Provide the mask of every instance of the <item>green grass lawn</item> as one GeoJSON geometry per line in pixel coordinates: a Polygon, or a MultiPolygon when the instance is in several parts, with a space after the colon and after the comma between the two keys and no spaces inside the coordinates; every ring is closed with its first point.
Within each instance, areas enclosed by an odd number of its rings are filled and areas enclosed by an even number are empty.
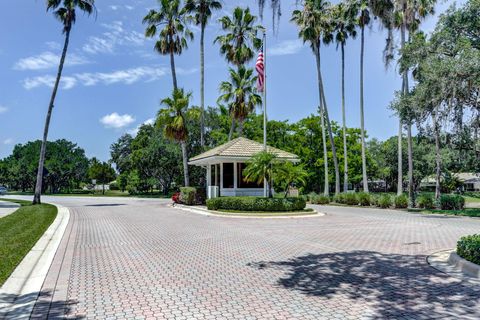
{"type": "Polygon", "coordinates": [[[57,208],[49,204],[44,204],[33,206],[30,201],[12,200],[7,200],[21,205],[18,210],[7,216],[0,218],[0,287],[4,283],[16,267],[44,233],[54,220],[57,214],[57,208]]]}

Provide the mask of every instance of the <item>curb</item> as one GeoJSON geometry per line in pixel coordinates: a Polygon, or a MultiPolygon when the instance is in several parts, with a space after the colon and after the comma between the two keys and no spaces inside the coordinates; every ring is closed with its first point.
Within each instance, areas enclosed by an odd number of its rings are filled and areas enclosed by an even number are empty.
{"type": "Polygon", "coordinates": [[[454,249],[451,249],[434,253],[426,258],[429,265],[438,270],[453,277],[466,282],[478,285],[480,284],[480,266],[472,263],[462,258],[457,255],[454,249]]]}
{"type": "Polygon", "coordinates": [[[229,218],[242,219],[291,219],[310,218],[321,217],[326,215],[316,210],[309,213],[311,214],[284,216],[244,216],[233,213],[232,214],[228,213],[223,214],[221,213],[219,214],[209,210],[205,209],[194,208],[186,206],[180,204],[175,205],[170,207],[193,213],[211,217],[229,218]]]}
{"type": "Polygon", "coordinates": [[[67,208],[56,204],[51,204],[57,206],[57,215],[54,221],[16,268],[4,284],[0,289],[0,318],[27,319],[29,318],[55,255],[69,221],[70,213],[67,208]]]}

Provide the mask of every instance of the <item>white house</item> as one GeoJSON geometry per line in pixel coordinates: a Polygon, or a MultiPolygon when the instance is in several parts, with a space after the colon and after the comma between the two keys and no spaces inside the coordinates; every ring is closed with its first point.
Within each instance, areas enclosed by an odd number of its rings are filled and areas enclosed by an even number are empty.
{"type": "MultiPolygon", "coordinates": [[[[209,198],[219,196],[263,196],[263,183],[259,184],[244,181],[243,172],[246,166],[246,162],[256,154],[264,150],[263,144],[241,137],[223,144],[190,159],[189,164],[206,168],[207,172],[207,194],[209,198]]],[[[301,160],[296,155],[273,147],[267,146],[267,151],[276,155],[279,160],[290,161],[296,163],[301,160]]]]}

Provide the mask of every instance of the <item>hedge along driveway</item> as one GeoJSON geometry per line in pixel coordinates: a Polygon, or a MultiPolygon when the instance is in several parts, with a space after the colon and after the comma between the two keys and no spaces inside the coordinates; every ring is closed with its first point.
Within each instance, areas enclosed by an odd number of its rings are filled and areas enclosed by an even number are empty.
{"type": "Polygon", "coordinates": [[[19,203],[21,207],[13,213],[0,219],[0,287],[4,283],[17,266],[40,238],[55,219],[57,214],[57,209],[54,205],[44,204],[32,206],[29,201],[13,200],[7,200],[11,202],[19,203]]]}

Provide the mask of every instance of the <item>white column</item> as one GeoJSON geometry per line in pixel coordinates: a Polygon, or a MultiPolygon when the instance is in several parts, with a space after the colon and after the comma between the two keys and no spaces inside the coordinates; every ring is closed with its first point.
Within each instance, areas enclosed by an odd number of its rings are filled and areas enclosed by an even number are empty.
{"type": "Polygon", "coordinates": [[[207,188],[212,185],[211,176],[211,166],[209,163],[207,166],[207,181],[206,185],[207,183],[207,188]]]}
{"type": "Polygon", "coordinates": [[[220,163],[220,189],[223,189],[223,163],[220,163]]]}
{"type": "Polygon", "coordinates": [[[233,170],[234,178],[234,190],[236,196],[237,187],[238,185],[237,178],[237,162],[235,162],[233,163],[234,167],[234,172],[233,170]]]}

